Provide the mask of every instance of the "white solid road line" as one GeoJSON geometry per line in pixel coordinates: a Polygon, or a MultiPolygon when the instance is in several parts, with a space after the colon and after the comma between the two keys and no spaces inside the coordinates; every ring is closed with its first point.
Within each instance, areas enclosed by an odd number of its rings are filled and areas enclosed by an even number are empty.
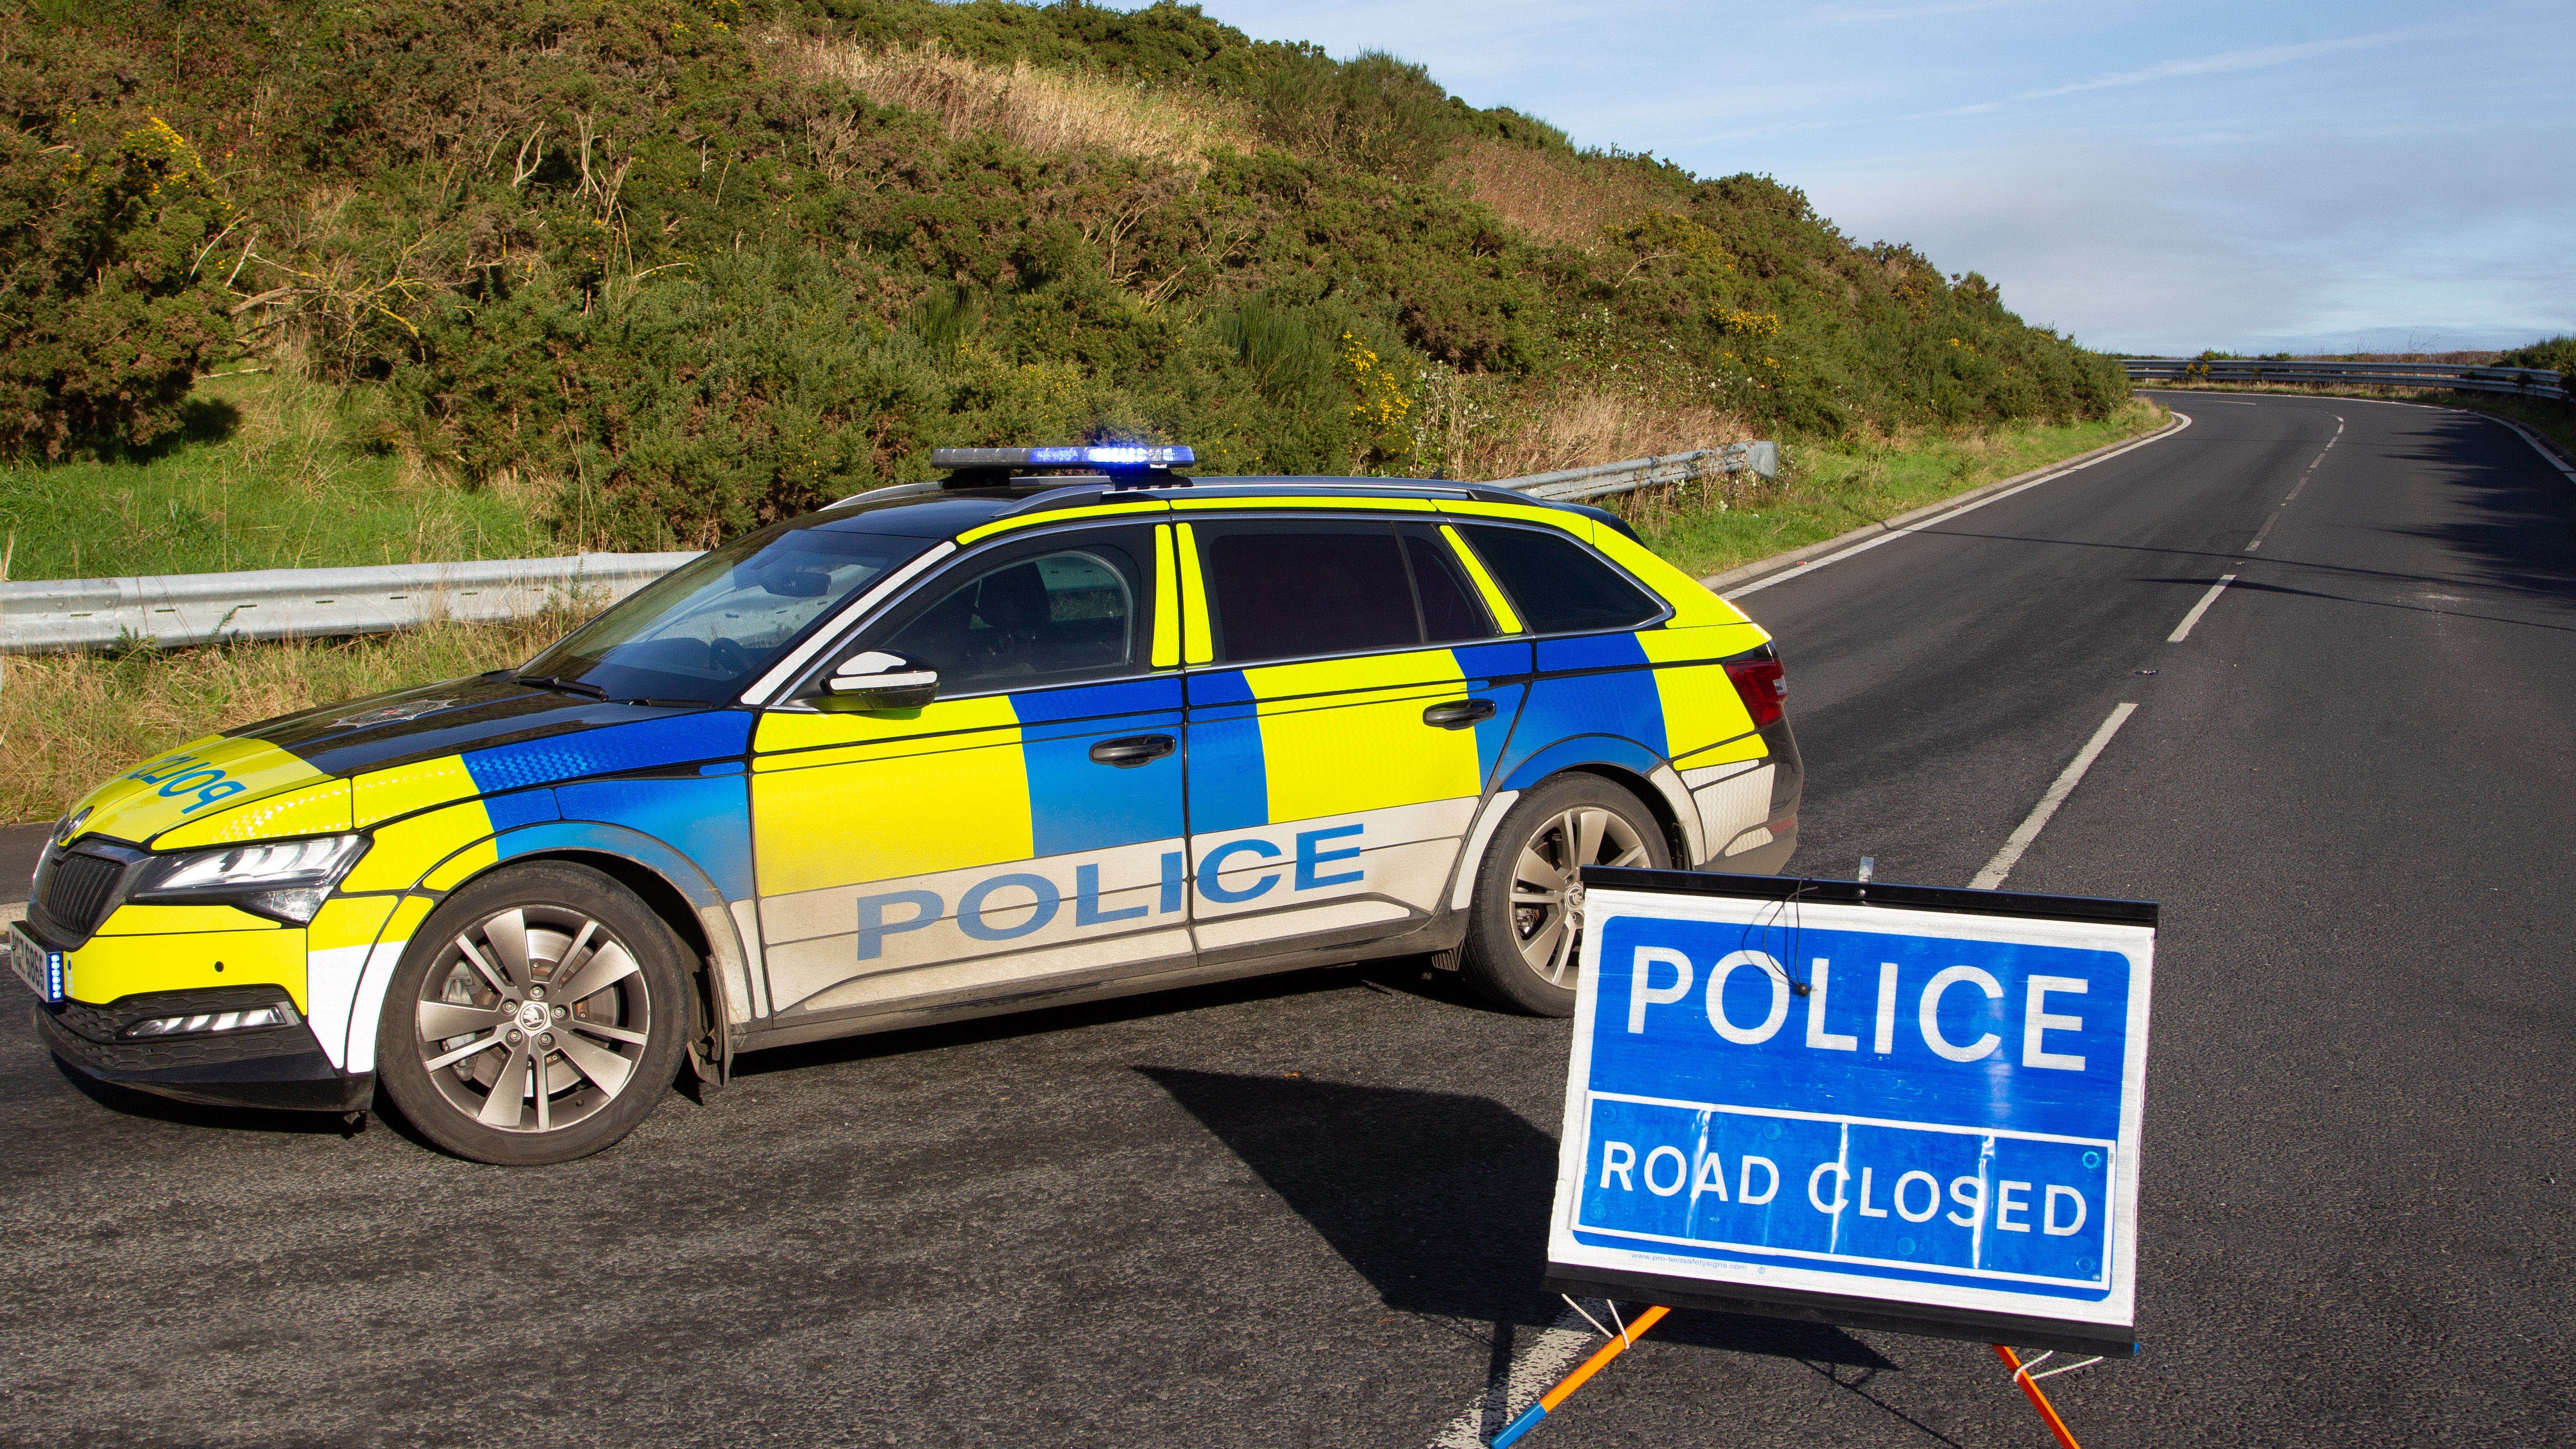
{"type": "Polygon", "coordinates": [[[1505,1373],[1429,1442],[1426,1449],[1483,1449],[1490,1434],[1509,1424],[1516,1413],[1541,1396],[1587,1355],[1598,1335],[1577,1311],[1569,1307],[1552,1326],[1539,1332],[1531,1346],[1516,1358],[1505,1373]]]}
{"type": "Polygon", "coordinates": [[[1983,497],[1918,522],[1889,531],[1839,551],[1771,575],[1719,596],[1731,601],[1812,572],[1888,542],[1938,526],[1965,513],[2015,495],[2026,490],[2110,460],[2151,443],[2171,438],[2192,424],[2191,417],[2176,410],[2171,410],[2181,425],[2170,430],[2162,430],[2087,461],[2043,475],[2015,487],[1983,497]]]}
{"type": "Polygon", "coordinates": [[[2119,704],[2004,845],[1970,883],[1969,889],[1992,890],[2000,885],[2136,707],[2131,701],[2119,704]]]}
{"type": "Polygon", "coordinates": [[[2236,574],[2226,574],[2216,581],[2182,619],[2180,623],[2168,637],[2167,642],[2175,643],[2183,642],[2193,627],[2219,596],[2236,578],[2236,574]]]}

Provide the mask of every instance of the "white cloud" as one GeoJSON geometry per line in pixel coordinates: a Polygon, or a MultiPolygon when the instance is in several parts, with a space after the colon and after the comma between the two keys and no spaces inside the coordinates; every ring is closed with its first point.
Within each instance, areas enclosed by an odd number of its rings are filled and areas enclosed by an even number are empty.
{"type": "Polygon", "coordinates": [[[2431,28],[2421,27],[2323,41],[2242,49],[2177,60],[2057,86],[2022,92],[2016,99],[2040,99],[2175,79],[2267,69],[2345,52],[2380,48],[2410,39],[2420,39],[2442,33],[2431,28]]]}

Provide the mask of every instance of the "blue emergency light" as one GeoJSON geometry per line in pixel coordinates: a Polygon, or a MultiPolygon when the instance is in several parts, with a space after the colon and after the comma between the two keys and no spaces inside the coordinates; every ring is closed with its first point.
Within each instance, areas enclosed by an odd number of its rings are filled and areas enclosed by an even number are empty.
{"type": "Polygon", "coordinates": [[[987,470],[1010,470],[1034,468],[1085,467],[1114,470],[1184,467],[1195,464],[1195,451],[1187,445],[1101,444],[1015,448],[948,448],[934,450],[931,465],[940,471],[987,470]]]}

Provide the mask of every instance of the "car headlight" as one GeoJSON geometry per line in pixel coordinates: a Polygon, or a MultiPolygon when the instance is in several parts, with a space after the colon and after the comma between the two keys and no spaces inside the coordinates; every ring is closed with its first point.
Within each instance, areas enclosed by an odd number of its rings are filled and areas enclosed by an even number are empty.
{"type": "Polygon", "coordinates": [[[127,897],[130,902],[228,904],[292,924],[308,924],[331,891],[371,844],[368,835],[346,835],[259,843],[167,855],[148,862],[127,897]]]}

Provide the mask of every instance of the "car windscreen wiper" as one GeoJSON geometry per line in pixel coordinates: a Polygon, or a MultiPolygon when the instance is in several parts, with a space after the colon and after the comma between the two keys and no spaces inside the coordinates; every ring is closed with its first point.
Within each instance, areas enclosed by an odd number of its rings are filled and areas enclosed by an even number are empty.
{"type": "Polygon", "coordinates": [[[602,687],[581,681],[571,680],[549,675],[514,675],[510,676],[514,682],[587,697],[604,701],[609,697],[607,691],[602,687]]]}

